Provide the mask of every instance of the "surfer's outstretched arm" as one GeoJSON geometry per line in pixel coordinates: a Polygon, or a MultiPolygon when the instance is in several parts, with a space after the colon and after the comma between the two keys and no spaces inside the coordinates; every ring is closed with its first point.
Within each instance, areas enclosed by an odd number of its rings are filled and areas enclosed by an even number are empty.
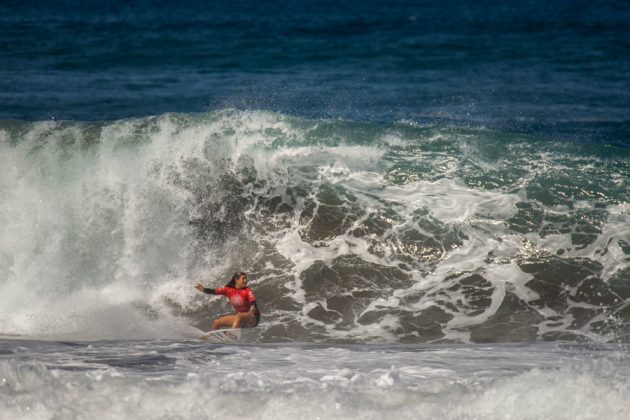
{"type": "Polygon", "coordinates": [[[201,283],[197,283],[195,286],[196,289],[203,292],[207,294],[216,294],[215,291],[215,289],[211,288],[205,288],[201,283]]]}

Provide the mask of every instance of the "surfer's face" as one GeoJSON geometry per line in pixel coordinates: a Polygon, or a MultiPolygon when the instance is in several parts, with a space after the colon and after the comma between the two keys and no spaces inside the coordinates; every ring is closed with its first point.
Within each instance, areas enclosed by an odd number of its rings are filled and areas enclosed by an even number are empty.
{"type": "Polygon", "coordinates": [[[235,282],[235,286],[238,290],[239,289],[246,287],[247,283],[247,278],[245,275],[241,275],[235,282]]]}

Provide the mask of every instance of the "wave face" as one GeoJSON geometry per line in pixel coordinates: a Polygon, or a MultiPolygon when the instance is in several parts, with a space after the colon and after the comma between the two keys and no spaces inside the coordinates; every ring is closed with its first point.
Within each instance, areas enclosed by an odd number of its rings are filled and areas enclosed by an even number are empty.
{"type": "Polygon", "coordinates": [[[209,327],[211,317],[230,311],[226,302],[197,293],[192,286],[197,280],[215,288],[225,283],[234,270],[247,271],[263,312],[261,341],[388,342],[495,342],[559,340],[630,341],[630,262],[630,149],[606,145],[559,142],[493,131],[402,122],[387,124],[299,118],[270,112],[224,110],[201,114],[174,114],[106,122],[0,122],[0,333],[8,334],[102,338],[181,337],[209,327]]]}

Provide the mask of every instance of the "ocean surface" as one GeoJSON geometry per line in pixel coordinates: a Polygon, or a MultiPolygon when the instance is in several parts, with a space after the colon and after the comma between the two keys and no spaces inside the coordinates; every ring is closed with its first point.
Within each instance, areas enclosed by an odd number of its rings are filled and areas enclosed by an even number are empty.
{"type": "Polygon", "coordinates": [[[625,419],[630,408],[630,47],[630,4],[618,1],[429,2],[371,1],[218,2],[112,1],[0,2],[0,419],[379,418],[512,419],[625,419]],[[222,287],[234,271],[246,271],[262,312],[262,322],[240,345],[218,346],[197,339],[216,316],[231,312],[225,300],[196,292],[194,283],[222,287]]]}

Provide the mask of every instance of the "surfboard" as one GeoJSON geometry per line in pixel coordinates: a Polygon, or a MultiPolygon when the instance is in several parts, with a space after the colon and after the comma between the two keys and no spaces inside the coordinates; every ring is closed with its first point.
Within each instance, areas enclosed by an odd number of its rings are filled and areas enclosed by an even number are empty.
{"type": "Polygon", "coordinates": [[[220,329],[218,330],[210,331],[206,333],[200,338],[207,341],[214,343],[226,344],[230,344],[239,343],[241,339],[241,329],[220,329]]]}

